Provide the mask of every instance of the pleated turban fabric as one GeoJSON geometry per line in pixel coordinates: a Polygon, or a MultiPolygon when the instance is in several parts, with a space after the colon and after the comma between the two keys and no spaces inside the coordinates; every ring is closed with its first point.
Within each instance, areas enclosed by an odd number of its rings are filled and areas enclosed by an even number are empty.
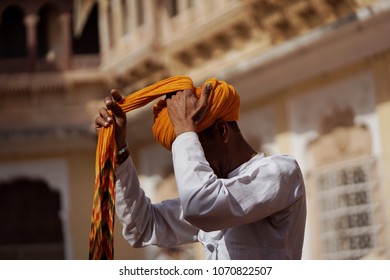
{"type": "MultiPolygon", "coordinates": [[[[239,96],[233,87],[225,82],[212,78],[205,81],[201,87],[195,87],[191,78],[184,76],[175,76],[156,83],[127,96],[120,101],[119,105],[125,113],[144,106],[153,101],[159,98],[161,99],[153,106],[153,117],[154,123],[152,128],[153,134],[158,143],[170,151],[175,137],[174,128],[170,120],[166,106],[166,101],[162,97],[168,94],[187,89],[192,89],[196,97],[199,99],[202,89],[207,83],[211,83],[212,87],[208,100],[208,108],[202,120],[197,126],[197,133],[210,126],[218,119],[222,119],[226,121],[237,121],[239,117],[240,100],[239,96]]],[[[113,235],[115,208],[115,183],[116,179],[115,175],[117,148],[115,141],[115,126],[111,125],[110,127],[101,129],[98,138],[95,169],[96,176],[91,223],[89,250],[89,259],[114,259],[113,235]]]]}

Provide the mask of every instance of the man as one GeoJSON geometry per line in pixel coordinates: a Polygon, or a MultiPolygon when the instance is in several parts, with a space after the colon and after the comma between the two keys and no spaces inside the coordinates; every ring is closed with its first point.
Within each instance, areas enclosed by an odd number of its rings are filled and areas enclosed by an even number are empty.
{"type": "MultiPolygon", "coordinates": [[[[115,126],[116,143],[119,148],[116,189],[116,212],[123,226],[123,237],[134,247],[153,245],[167,247],[199,241],[204,245],[206,259],[301,259],[306,215],[305,186],[299,166],[291,156],[278,155],[267,157],[255,151],[243,138],[236,121],[229,121],[219,118],[202,131],[198,131],[197,126],[210,113],[208,100],[213,87],[209,84],[205,85],[198,100],[192,90],[179,91],[168,96],[165,101],[170,120],[174,128],[176,137],[171,147],[175,175],[179,193],[179,198],[164,201],[158,204],[152,204],[140,187],[136,171],[128,152],[126,142],[126,116],[118,104],[123,99],[116,90],[111,91],[112,97],[105,99],[106,108],[101,108],[95,123],[97,131],[102,127],[115,126]],[[113,118],[107,111],[112,110],[113,118]]],[[[218,99],[216,94],[212,100],[218,99]]]]}

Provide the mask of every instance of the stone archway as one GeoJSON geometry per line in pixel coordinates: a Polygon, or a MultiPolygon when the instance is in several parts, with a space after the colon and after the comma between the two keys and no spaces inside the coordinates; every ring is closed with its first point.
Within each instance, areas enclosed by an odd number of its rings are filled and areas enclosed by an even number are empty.
{"type": "Polygon", "coordinates": [[[38,56],[43,57],[47,60],[51,61],[58,60],[59,54],[61,48],[60,31],[59,33],[60,28],[59,15],[59,9],[56,5],[52,3],[48,3],[41,7],[39,11],[39,21],[37,27],[37,34],[38,38],[37,45],[38,56]]]}
{"type": "Polygon", "coordinates": [[[0,58],[16,58],[27,57],[26,38],[26,29],[23,21],[24,19],[24,12],[19,6],[15,5],[11,5],[4,10],[5,11],[0,12],[0,58]]]}
{"type": "Polygon", "coordinates": [[[64,248],[62,224],[59,214],[60,208],[60,196],[58,192],[51,189],[45,181],[38,179],[18,177],[7,181],[0,182],[0,220],[2,229],[0,232],[0,259],[64,259],[64,248]]]}

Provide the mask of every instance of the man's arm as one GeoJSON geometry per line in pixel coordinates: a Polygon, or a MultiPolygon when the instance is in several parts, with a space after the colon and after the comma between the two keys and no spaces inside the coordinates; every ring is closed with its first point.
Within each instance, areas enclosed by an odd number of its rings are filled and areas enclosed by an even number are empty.
{"type": "MultiPolygon", "coordinates": [[[[171,200],[157,204],[152,204],[150,200],[141,189],[137,173],[130,156],[127,152],[127,157],[122,159],[117,165],[116,198],[116,213],[123,226],[123,234],[125,238],[132,246],[137,247],[146,246],[152,244],[165,247],[169,246],[182,244],[196,241],[198,229],[188,224],[183,218],[181,206],[179,200],[171,200]]],[[[125,146],[127,150],[126,137],[126,115],[117,103],[122,101],[122,97],[118,91],[112,89],[111,96],[104,99],[106,107],[99,108],[99,115],[95,120],[95,126],[97,134],[104,127],[115,125],[115,134],[117,145],[120,151],[125,146]],[[112,112],[111,116],[108,110],[112,112]]]]}
{"type": "Polygon", "coordinates": [[[197,236],[199,229],[189,224],[183,217],[183,213],[179,199],[171,199],[157,204],[153,204],[140,187],[138,177],[130,156],[124,163],[119,166],[117,170],[116,195],[116,213],[123,227],[123,237],[134,247],[142,247],[150,245],[157,245],[161,247],[168,247],[197,241],[197,236]]]}

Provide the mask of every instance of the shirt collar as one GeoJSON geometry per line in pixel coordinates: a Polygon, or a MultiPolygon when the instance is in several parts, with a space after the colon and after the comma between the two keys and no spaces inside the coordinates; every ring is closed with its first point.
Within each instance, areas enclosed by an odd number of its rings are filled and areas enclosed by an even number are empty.
{"type": "Polygon", "coordinates": [[[264,154],[262,153],[258,153],[249,160],[250,161],[245,162],[232,171],[228,174],[227,178],[231,178],[237,175],[247,168],[249,166],[254,162],[262,158],[264,158],[264,154]]]}

